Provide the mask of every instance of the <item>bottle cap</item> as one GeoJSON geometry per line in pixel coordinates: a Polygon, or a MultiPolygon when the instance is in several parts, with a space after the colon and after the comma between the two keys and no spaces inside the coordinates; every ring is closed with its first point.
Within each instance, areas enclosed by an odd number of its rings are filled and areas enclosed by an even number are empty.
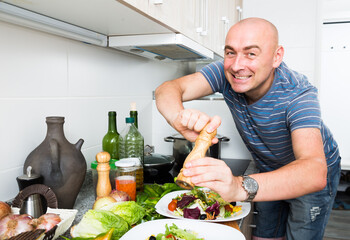
{"type": "Polygon", "coordinates": [[[109,111],[108,114],[110,116],[116,116],[116,112],[114,111],[109,111]]]}
{"type": "Polygon", "coordinates": [[[135,122],[134,118],[130,117],[126,117],[126,123],[134,123],[135,122]]]}

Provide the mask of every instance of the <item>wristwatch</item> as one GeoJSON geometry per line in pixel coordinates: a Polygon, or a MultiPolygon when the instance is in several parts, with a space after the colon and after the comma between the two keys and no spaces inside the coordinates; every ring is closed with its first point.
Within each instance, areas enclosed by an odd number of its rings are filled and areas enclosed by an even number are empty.
{"type": "Polygon", "coordinates": [[[254,179],[244,174],[242,184],[243,189],[247,192],[248,196],[245,202],[251,202],[255,197],[259,188],[258,182],[254,179]]]}

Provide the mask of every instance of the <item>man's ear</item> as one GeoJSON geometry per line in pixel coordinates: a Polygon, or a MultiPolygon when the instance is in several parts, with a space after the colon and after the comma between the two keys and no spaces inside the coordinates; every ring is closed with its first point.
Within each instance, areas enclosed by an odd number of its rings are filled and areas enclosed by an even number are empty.
{"type": "Polygon", "coordinates": [[[284,54],[284,50],[283,46],[279,45],[276,50],[274,54],[274,58],[273,67],[276,68],[282,63],[284,54]]]}

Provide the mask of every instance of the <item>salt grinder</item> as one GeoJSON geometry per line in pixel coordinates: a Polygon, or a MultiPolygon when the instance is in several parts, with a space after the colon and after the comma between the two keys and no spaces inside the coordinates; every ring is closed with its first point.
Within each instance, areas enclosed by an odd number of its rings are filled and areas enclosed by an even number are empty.
{"type": "MultiPolygon", "coordinates": [[[[28,214],[32,216],[33,218],[37,218],[44,214],[43,205],[42,200],[40,194],[35,193],[29,196],[28,198],[24,200],[22,205],[20,209],[20,214],[28,214]]],[[[16,178],[19,188],[20,191],[29,186],[35,184],[42,184],[43,182],[43,177],[37,174],[33,174],[31,173],[32,167],[28,165],[27,169],[26,174],[20,176],[16,178]]]]}

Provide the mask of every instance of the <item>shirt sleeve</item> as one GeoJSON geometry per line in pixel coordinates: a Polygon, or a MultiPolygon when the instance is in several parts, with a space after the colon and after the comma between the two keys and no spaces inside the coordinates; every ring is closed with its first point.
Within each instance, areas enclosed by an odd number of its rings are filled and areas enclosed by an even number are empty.
{"type": "Polygon", "coordinates": [[[224,70],[223,65],[223,61],[221,60],[222,61],[217,61],[209,64],[202,68],[200,71],[207,80],[209,83],[213,91],[214,92],[218,92],[222,93],[225,80],[224,70]]]}
{"type": "Polygon", "coordinates": [[[291,132],[297,129],[304,128],[316,128],[321,129],[321,114],[319,102],[317,96],[317,92],[316,88],[310,88],[302,93],[297,97],[291,101],[287,109],[287,123],[289,128],[291,132]]]}

